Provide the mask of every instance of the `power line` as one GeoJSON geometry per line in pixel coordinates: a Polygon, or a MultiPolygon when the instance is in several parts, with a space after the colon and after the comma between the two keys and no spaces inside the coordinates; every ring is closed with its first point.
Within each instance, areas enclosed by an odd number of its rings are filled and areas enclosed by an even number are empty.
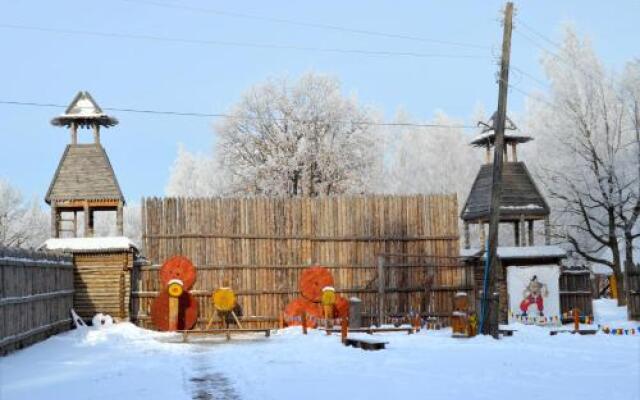
{"type": "MultiPolygon", "coordinates": [[[[554,52],[550,50],[546,47],[534,39],[520,31],[516,29],[515,32],[541,50],[547,53],[558,60],[562,62],[566,65],[592,79],[597,80],[602,78],[598,76],[592,72],[585,69],[576,63],[574,59],[569,59],[554,52]]],[[[546,37],[532,28],[527,28],[531,31],[562,51],[563,50],[561,46],[546,37]]],[[[524,27],[525,25],[522,21],[524,27]]]]}
{"type": "Polygon", "coordinates": [[[353,28],[343,26],[302,21],[280,18],[270,17],[227,11],[216,9],[196,7],[173,3],[168,3],[144,0],[120,0],[125,2],[137,4],[144,4],[168,8],[185,10],[212,14],[235,18],[255,20],[305,27],[351,33],[362,35],[399,39],[445,45],[470,48],[487,49],[491,47],[482,45],[454,41],[442,40],[402,34],[353,28]]]}
{"type": "Polygon", "coordinates": [[[512,65],[511,66],[512,69],[518,72],[522,75],[537,83],[546,89],[549,88],[549,84],[545,82],[535,76],[516,66],[512,65]]]}
{"type": "MultiPolygon", "coordinates": [[[[102,109],[108,111],[158,115],[205,118],[224,118],[242,120],[273,121],[281,122],[286,121],[302,123],[318,122],[315,120],[307,120],[291,118],[277,117],[272,118],[254,117],[239,116],[222,113],[213,113],[146,109],[131,108],[111,107],[102,107],[102,109]]],[[[360,121],[338,120],[324,120],[324,122],[340,123],[369,126],[397,127],[436,128],[453,128],[476,129],[478,126],[459,124],[439,124],[419,123],[383,122],[360,121]]],[[[67,108],[67,105],[54,103],[34,102],[6,100],[0,100],[0,104],[7,105],[47,108],[67,108]]]]}
{"type": "Polygon", "coordinates": [[[475,59],[488,58],[487,56],[466,54],[449,54],[427,53],[412,52],[408,51],[404,52],[380,50],[329,48],[273,44],[267,44],[244,42],[213,40],[183,38],[149,35],[81,30],[65,29],[20,25],[0,23],[0,28],[18,30],[22,30],[63,34],[125,39],[146,40],[154,41],[203,45],[215,45],[219,46],[253,48],[305,51],[345,54],[357,54],[369,56],[397,56],[421,58],[450,58],[475,59]]]}
{"type": "Polygon", "coordinates": [[[516,18],[517,22],[523,26],[526,29],[535,35],[539,37],[548,43],[560,50],[562,49],[562,47],[554,41],[549,38],[532,27],[520,19],[516,18]]]}

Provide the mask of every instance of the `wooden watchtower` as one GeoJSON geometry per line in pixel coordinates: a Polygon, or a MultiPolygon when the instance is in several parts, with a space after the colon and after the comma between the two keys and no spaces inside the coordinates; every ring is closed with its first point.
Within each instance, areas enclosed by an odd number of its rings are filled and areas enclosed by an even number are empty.
{"type": "Polygon", "coordinates": [[[87,91],[79,91],[63,114],[52,119],[51,125],[68,128],[70,132],[70,142],[64,152],[44,200],[51,206],[51,237],[58,238],[65,233],[71,233],[64,236],[76,237],[78,233],[78,212],[84,212],[84,237],[91,237],[94,233],[94,212],[99,211],[116,211],[117,234],[123,236],[123,208],[125,200],[106,152],[100,142],[101,127],[109,128],[118,124],[117,119],[104,113],[87,91]],[[78,143],[78,129],[90,129],[93,134],[93,143],[78,143]],[[68,227],[71,222],[72,228],[68,227]]]}
{"type": "MultiPolygon", "coordinates": [[[[500,205],[500,223],[512,223],[514,230],[514,245],[519,246],[534,246],[534,221],[545,220],[545,244],[549,245],[549,220],[550,208],[535,183],[524,162],[518,161],[517,150],[518,145],[531,141],[531,137],[514,133],[516,127],[508,117],[506,123],[504,141],[503,189],[500,205]]],[[[473,147],[485,148],[486,152],[485,164],[481,166],[462,210],[461,217],[464,223],[464,244],[466,249],[470,249],[470,238],[469,225],[474,224],[479,227],[480,247],[485,247],[485,224],[489,223],[492,181],[492,165],[495,136],[494,127],[496,116],[495,113],[487,123],[480,123],[484,127],[479,135],[471,141],[473,147]]]]}
{"type": "MultiPolygon", "coordinates": [[[[500,294],[499,311],[499,321],[506,322],[517,313],[521,294],[518,284],[524,279],[539,278],[550,288],[545,315],[559,317],[561,313],[559,302],[559,277],[561,273],[561,263],[567,253],[560,247],[550,245],[549,217],[550,209],[544,197],[536,185],[524,162],[518,160],[517,147],[532,140],[529,136],[516,133],[516,125],[507,117],[504,138],[505,147],[503,159],[502,180],[502,194],[499,205],[500,209],[500,224],[513,224],[514,246],[507,246],[503,243],[499,243],[497,249],[498,262],[501,266],[502,275],[497,278],[496,287],[500,294]],[[536,245],[534,238],[534,225],[535,221],[544,221],[545,225],[544,233],[545,241],[544,245],[536,245]]],[[[471,145],[485,149],[486,155],[485,164],[481,166],[461,213],[465,235],[464,241],[465,249],[462,253],[465,263],[474,267],[474,277],[478,295],[483,288],[485,277],[484,271],[486,262],[485,225],[489,224],[492,183],[492,164],[495,141],[495,127],[496,114],[486,123],[480,123],[484,127],[478,136],[472,140],[471,145]],[[471,249],[469,225],[478,225],[480,241],[479,245],[471,249]]]]}

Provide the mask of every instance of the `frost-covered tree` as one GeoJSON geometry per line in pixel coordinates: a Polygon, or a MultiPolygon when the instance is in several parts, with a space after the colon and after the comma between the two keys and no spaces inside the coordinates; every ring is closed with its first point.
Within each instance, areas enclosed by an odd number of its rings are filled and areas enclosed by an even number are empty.
{"type": "MultiPolygon", "coordinates": [[[[141,216],[141,207],[137,204],[127,204],[123,210],[123,232],[125,236],[131,239],[137,244],[141,244],[142,237],[141,216]]],[[[95,214],[94,227],[94,235],[98,237],[114,236],[118,235],[116,223],[116,217],[115,212],[99,212],[95,214]]],[[[79,214],[78,226],[82,227],[84,223],[82,214],[79,214]]],[[[82,231],[77,233],[81,235],[82,231]]]]}
{"type": "MultiPolygon", "coordinates": [[[[380,191],[402,194],[423,193],[457,193],[459,202],[463,201],[471,186],[480,164],[479,153],[469,146],[470,137],[463,132],[462,128],[456,127],[422,127],[408,126],[393,129],[388,136],[386,156],[385,177],[380,191]]],[[[449,126],[457,126],[462,125],[462,121],[453,120],[440,111],[429,124],[449,126]]],[[[415,122],[405,113],[401,112],[395,117],[395,122],[400,123],[415,122]]]]}
{"type": "Polygon", "coordinates": [[[223,120],[216,127],[217,139],[216,148],[217,156],[224,170],[228,173],[231,192],[241,194],[279,195],[288,196],[312,196],[362,192],[367,190],[375,175],[380,169],[381,157],[374,129],[366,123],[373,121],[372,112],[359,105],[354,96],[347,97],[342,94],[339,80],[331,77],[314,73],[308,73],[293,82],[286,78],[272,79],[249,89],[230,113],[231,117],[223,120]]]}
{"type": "Polygon", "coordinates": [[[0,177],[0,245],[27,248],[34,248],[38,246],[48,237],[49,231],[49,216],[38,205],[37,200],[26,201],[18,189],[13,186],[7,181],[0,177]]]}
{"type": "Polygon", "coordinates": [[[622,99],[628,111],[626,115],[631,136],[629,143],[623,144],[628,155],[627,163],[629,167],[624,169],[622,179],[617,180],[620,200],[618,210],[618,214],[623,235],[625,251],[625,266],[631,266],[640,261],[633,258],[634,250],[634,242],[640,235],[640,228],[638,224],[640,216],[640,58],[627,65],[621,84],[622,99]]]}
{"type": "Polygon", "coordinates": [[[581,41],[572,30],[568,28],[560,52],[543,56],[542,62],[551,86],[548,94],[540,102],[540,94],[530,103],[527,129],[537,140],[527,149],[536,162],[537,170],[553,203],[556,235],[566,241],[579,256],[588,261],[610,266],[622,287],[623,279],[618,241],[620,233],[620,212],[628,216],[633,207],[629,207],[629,202],[638,194],[633,194],[637,184],[637,162],[631,156],[635,147],[629,145],[633,141],[629,124],[630,118],[621,89],[619,78],[606,72],[587,41],[581,41]],[[609,249],[612,255],[611,259],[605,259],[599,256],[603,249],[609,249]],[[634,173],[629,173],[629,168],[636,163],[634,173]]]}
{"type": "Polygon", "coordinates": [[[196,197],[217,196],[228,195],[231,189],[229,181],[228,173],[222,164],[220,163],[215,150],[211,156],[200,154],[193,154],[180,145],[178,149],[178,154],[171,169],[169,181],[165,190],[167,195],[172,196],[196,197]]]}

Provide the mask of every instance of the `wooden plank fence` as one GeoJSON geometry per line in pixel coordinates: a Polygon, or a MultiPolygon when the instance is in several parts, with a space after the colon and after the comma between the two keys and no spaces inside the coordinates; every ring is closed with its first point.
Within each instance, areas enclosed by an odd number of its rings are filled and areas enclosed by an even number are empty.
{"type": "Polygon", "coordinates": [[[0,248],[0,354],[4,354],[44,339],[53,334],[69,329],[71,325],[70,312],[73,299],[73,266],[71,257],[62,255],[19,249],[0,248]]]}
{"type": "Polygon", "coordinates": [[[628,304],[628,316],[630,320],[640,321],[640,263],[625,270],[626,278],[625,276],[626,281],[628,296],[627,300],[628,304]]]}
{"type": "MultiPolygon", "coordinates": [[[[463,268],[450,265],[458,255],[459,249],[457,200],[455,195],[413,196],[379,196],[300,198],[209,198],[205,199],[153,198],[143,200],[143,250],[151,265],[135,268],[132,280],[133,319],[142,326],[149,326],[149,313],[151,304],[159,289],[157,275],[159,264],[177,253],[189,257],[198,269],[198,279],[192,292],[199,300],[201,322],[211,313],[210,294],[226,281],[234,288],[243,311],[243,319],[255,327],[274,327],[286,304],[299,295],[298,283],[302,269],[313,264],[327,266],[333,275],[337,292],[361,298],[366,318],[376,314],[378,302],[377,275],[378,254],[414,254],[428,255],[445,268],[463,268]]],[[[386,312],[391,315],[419,309],[423,296],[410,294],[424,292],[424,276],[427,266],[410,266],[413,262],[400,258],[386,275],[388,306],[386,312]],[[408,268],[400,268],[403,262],[408,268]]],[[[450,291],[459,290],[453,282],[450,291]]]]}
{"type": "MultiPolygon", "coordinates": [[[[589,270],[585,268],[564,268],[561,272],[559,284],[560,296],[560,310],[561,314],[571,315],[573,308],[580,310],[580,314],[593,317],[593,296],[591,278],[591,274],[589,270]]],[[[566,317],[567,322],[572,321],[572,317],[566,317]]]]}

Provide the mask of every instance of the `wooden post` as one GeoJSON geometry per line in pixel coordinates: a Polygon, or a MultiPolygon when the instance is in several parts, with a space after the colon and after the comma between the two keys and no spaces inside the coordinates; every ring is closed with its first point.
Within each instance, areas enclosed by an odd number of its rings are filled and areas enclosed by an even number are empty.
{"type": "Polygon", "coordinates": [[[120,236],[124,236],[123,225],[123,202],[119,200],[116,213],[116,219],[117,231],[120,236]]]}
{"type": "Polygon", "coordinates": [[[125,270],[123,269],[120,274],[119,279],[119,295],[118,293],[119,299],[119,317],[122,321],[126,318],[125,307],[125,270]]]}
{"type": "Polygon", "coordinates": [[[74,210],[73,213],[73,237],[77,237],[77,228],[78,230],[77,223],[78,222],[77,215],[77,211],[74,210]]]}
{"type": "Polygon", "coordinates": [[[51,222],[50,220],[51,228],[51,237],[54,238],[58,238],[59,236],[58,221],[59,217],[58,210],[54,203],[52,201],[51,210],[51,222]]]}
{"type": "Polygon", "coordinates": [[[413,319],[413,326],[416,332],[419,332],[421,328],[421,323],[420,314],[418,313],[417,312],[413,319]]]}
{"type": "MultiPolygon", "coordinates": [[[[502,275],[502,269],[497,258],[497,251],[499,235],[500,205],[502,194],[502,179],[504,144],[504,133],[506,118],[508,87],[513,8],[513,3],[509,1],[506,5],[505,14],[499,89],[498,106],[495,130],[494,155],[492,177],[491,201],[490,206],[489,241],[488,261],[489,269],[488,290],[492,295],[495,291],[496,283],[502,275]]],[[[499,338],[499,331],[496,317],[483,324],[483,334],[490,334],[495,338],[499,338]]]]}
{"type": "Polygon", "coordinates": [[[302,324],[303,334],[306,335],[307,333],[307,314],[305,310],[302,315],[302,324]]]}
{"type": "Polygon", "coordinates": [[[84,218],[84,237],[89,237],[91,236],[90,227],[90,211],[88,202],[85,201],[83,210],[84,218]]]}
{"type": "Polygon", "coordinates": [[[72,145],[76,145],[77,143],[77,124],[75,123],[71,123],[70,127],[71,143],[72,145]]]}
{"type": "Polygon", "coordinates": [[[512,144],[511,142],[512,154],[512,160],[513,162],[517,162],[518,161],[517,158],[516,144],[514,141],[512,144]]]}
{"type": "Polygon", "coordinates": [[[480,233],[479,231],[480,243],[480,247],[483,249],[487,248],[486,247],[486,239],[485,226],[484,222],[480,222],[479,225],[480,233]]]}
{"type": "Polygon", "coordinates": [[[285,325],[284,318],[284,313],[281,312],[279,316],[279,329],[284,329],[285,325]]]}
{"type": "Polygon", "coordinates": [[[94,140],[95,144],[100,144],[100,125],[96,123],[94,125],[93,123],[93,128],[94,140]]]}
{"type": "Polygon", "coordinates": [[[464,247],[465,249],[469,249],[470,247],[470,234],[469,223],[465,221],[463,227],[464,225],[464,247]]]}
{"type": "Polygon", "coordinates": [[[343,317],[341,320],[341,340],[343,344],[346,342],[347,336],[348,334],[349,320],[347,317],[343,317]]]}
{"type": "Polygon", "coordinates": [[[487,145],[486,149],[485,158],[485,162],[486,164],[490,164],[491,160],[491,149],[489,145],[487,145]]]}
{"type": "Polygon", "coordinates": [[[573,310],[573,317],[574,327],[574,331],[577,332],[579,331],[579,321],[580,323],[579,316],[579,309],[575,308],[573,310]]]}
{"type": "Polygon", "coordinates": [[[518,246],[523,247],[527,246],[526,241],[526,223],[524,217],[524,215],[520,215],[519,224],[520,236],[520,240],[518,246]]]}
{"type": "Polygon", "coordinates": [[[514,225],[514,243],[516,247],[520,246],[520,224],[519,222],[515,222],[514,225]]]}
{"type": "Polygon", "coordinates": [[[179,301],[178,297],[169,296],[169,331],[173,331],[177,330],[178,326],[179,301]]]}
{"type": "Polygon", "coordinates": [[[545,245],[550,245],[550,221],[549,216],[546,216],[544,222],[544,226],[545,234],[544,232],[545,238],[545,245]]]}
{"type": "Polygon", "coordinates": [[[384,256],[378,256],[377,270],[378,276],[378,326],[382,326],[384,322],[385,293],[385,281],[384,260],[384,256]]]}
{"type": "Polygon", "coordinates": [[[528,245],[530,246],[534,246],[534,222],[533,220],[529,220],[528,223],[528,245]]]}
{"type": "Polygon", "coordinates": [[[610,285],[611,295],[613,299],[618,299],[619,294],[618,291],[617,277],[616,277],[615,273],[609,277],[610,285]]]}

